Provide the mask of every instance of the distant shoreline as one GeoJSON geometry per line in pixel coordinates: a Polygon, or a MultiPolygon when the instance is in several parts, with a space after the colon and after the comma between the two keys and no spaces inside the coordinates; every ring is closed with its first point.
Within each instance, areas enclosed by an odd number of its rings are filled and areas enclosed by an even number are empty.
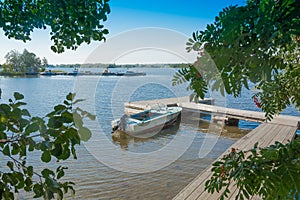
{"type": "Polygon", "coordinates": [[[64,64],[54,65],[50,65],[46,68],[180,68],[189,66],[191,64],[185,63],[175,63],[157,64],[119,64],[121,65],[113,64],[95,63],[87,63],[85,64],[64,64]]]}
{"type": "MultiPolygon", "coordinates": [[[[80,72],[77,74],[72,73],[74,72],[67,72],[62,69],[77,69],[75,70],[82,69],[102,69],[109,68],[107,69],[121,68],[126,69],[147,68],[182,68],[187,67],[191,64],[184,63],[170,64],[126,64],[122,65],[110,64],[105,64],[100,63],[96,64],[70,64],[52,65],[48,65],[46,68],[54,73],[50,74],[42,74],[43,72],[42,71],[38,72],[22,72],[4,71],[0,71],[0,76],[13,77],[32,77],[47,76],[66,75],[72,76],[81,75],[103,75],[103,73],[99,72],[80,72]]],[[[110,75],[112,76],[120,76],[123,74],[112,72],[114,73],[110,75]]]]}
{"type": "Polygon", "coordinates": [[[42,72],[10,72],[4,71],[6,72],[0,72],[0,76],[13,77],[31,77],[50,76],[145,76],[146,74],[145,72],[141,71],[136,71],[128,70],[125,72],[113,72],[108,70],[108,68],[104,68],[103,72],[81,71],[78,71],[78,67],[77,69],[75,69],[71,72],[69,72],[61,70],[46,70],[42,72]]]}

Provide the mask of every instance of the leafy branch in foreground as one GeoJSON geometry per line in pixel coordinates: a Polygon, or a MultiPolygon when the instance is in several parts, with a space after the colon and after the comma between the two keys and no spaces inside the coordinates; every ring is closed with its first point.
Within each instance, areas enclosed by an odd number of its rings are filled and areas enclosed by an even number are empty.
{"type": "Polygon", "coordinates": [[[64,52],[65,48],[74,50],[83,43],[89,44],[92,40],[98,41],[105,40],[105,36],[108,32],[101,23],[107,20],[107,16],[110,12],[110,8],[108,2],[110,0],[91,0],[87,1],[77,0],[66,0],[62,1],[44,0],[37,0],[33,1],[23,0],[14,1],[6,0],[0,0],[0,28],[3,29],[5,36],[26,42],[31,40],[30,36],[34,29],[50,29],[50,38],[54,43],[50,48],[55,52],[60,53],[64,52]]]}
{"type": "Polygon", "coordinates": [[[218,161],[213,164],[212,170],[213,174],[210,180],[207,180],[205,186],[207,191],[211,193],[215,192],[222,192],[220,199],[223,199],[229,195],[229,185],[233,183],[237,185],[238,192],[235,199],[248,199],[252,196],[257,195],[265,199],[298,199],[300,192],[300,138],[297,138],[286,145],[276,142],[275,144],[265,148],[258,148],[256,143],[254,148],[246,152],[238,151],[235,149],[231,149],[231,152],[224,156],[218,161]]]}
{"type": "Polygon", "coordinates": [[[75,94],[70,93],[66,96],[66,100],[61,104],[55,106],[53,111],[48,114],[44,117],[32,117],[27,109],[22,108],[26,103],[22,101],[25,97],[21,94],[16,92],[13,99],[9,99],[9,104],[0,104],[0,154],[6,161],[6,166],[1,161],[0,170],[0,199],[14,199],[14,193],[18,193],[21,190],[34,193],[34,198],[41,197],[48,199],[57,198],[62,199],[65,193],[70,191],[75,192],[73,187],[74,183],[69,181],[64,182],[60,180],[64,175],[67,167],[61,166],[57,166],[54,171],[52,162],[51,169],[47,168],[41,169],[26,161],[32,152],[40,152],[40,155],[32,155],[35,156],[40,156],[40,160],[45,163],[50,163],[54,159],[58,162],[64,160],[69,159],[71,155],[76,159],[76,155],[75,146],[80,144],[81,140],[86,141],[91,137],[91,132],[83,124],[83,119],[86,118],[94,119],[94,116],[83,110],[73,107],[76,103],[83,100],[74,100],[75,94]]]}
{"type": "Polygon", "coordinates": [[[200,98],[203,99],[207,90],[207,84],[205,80],[201,74],[200,73],[198,69],[193,66],[188,66],[190,67],[180,69],[173,77],[172,84],[173,86],[187,82],[191,82],[190,83],[187,89],[187,90],[191,90],[195,92],[190,96],[190,100],[196,100],[200,98]]]}
{"type": "MultiPolygon", "coordinates": [[[[217,68],[219,76],[215,76],[210,72],[206,79],[206,83],[213,83],[213,90],[219,90],[222,94],[226,93],[238,98],[243,88],[250,89],[257,91],[253,98],[256,97],[261,100],[261,109],[266,113],[266,117],[270,120],[274,114],[278,114],[288,106],[292,104],[299,108],[300,100],[299,96],[300,92],[299,82],[300,60],[299,54],[300,50],[300,17],[299,13],[300,1],[290,0],[275,1],[255,0],[250,0],[243,6],[230,6],[223,9],[215,19],[215,23],[207,25],[205,30],[193,33],[193,37],[187,41],[187,50],[199,52],[200,56],[194,64],[194,67],[198,69],[202,76],[206,75],[205,69],[217,68]],[[250,81],[254,84],[254,88],[249,88],[250,81]],[[202,57],[211,57],[210,61],[202,57]]],[[[200,89],[194,92],[197,93],[200,89]]]]}

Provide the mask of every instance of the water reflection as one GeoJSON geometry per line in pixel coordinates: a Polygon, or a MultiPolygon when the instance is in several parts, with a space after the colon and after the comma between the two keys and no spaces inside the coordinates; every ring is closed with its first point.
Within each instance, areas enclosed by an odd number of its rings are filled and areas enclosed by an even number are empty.
{"type": "MultiPolygon", "coordinates": [[[[185,111],[182,114],[182,122],[187,125],[191,126],[197,129],[199,132],[209,134],[216,134],[223,137],[228,138],[240,138],[247,134],[248,133],[253,129],[257,127],[260,123],[254,122],[249,122],[242,120],[241,119],[238,125],[239,126],[228,126],[224,124],[221,120],[212,120],[212,116],[217,114],[211,114],[195,112],[185,111]]],[[[218,117],[222,118],[222,115],[218,117]]]]}

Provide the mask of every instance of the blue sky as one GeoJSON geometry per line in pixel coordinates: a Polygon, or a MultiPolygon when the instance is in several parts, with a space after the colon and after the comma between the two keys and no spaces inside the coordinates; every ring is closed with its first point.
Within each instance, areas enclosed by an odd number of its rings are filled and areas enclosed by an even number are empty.
{"type": "MultiPolygon", "coordinates": [[[[105,27],[109,29],[110,33],[107,37],[108,39],[113,38],[121,33],[134,29],[146,27],[155,27],[173,30],[189,37],[195,31],[204,29],[208,23],[212,23],[215,17],[224,7],[237,4],[242,6],[245,2],[245,0],[211,0],[207,1],[199,0],[153,0],[149,1],[143,0],[110,0],[111,13],[108,15],[108,19],[105,23],[105,27]]],[[[11,50],[15,49],[21,52],[25,48],[40,57],[47,57],[49,64],[60,64],[85,63],[87,57],[103,42],[93,42],[89,45],[82,45],[75,51],[69,51],[69,50],[62,54],[56,54],[50,51],[50,47],[51,43],[49,34],[49,30],[35,30],[32,36],[32,41],[25,43],[11,39],[10,41],[4,36],[1,29],[0,34],[1,38],[0,43],[0,62],[1,64],[5,62],[4,56],[11,50]]]]}

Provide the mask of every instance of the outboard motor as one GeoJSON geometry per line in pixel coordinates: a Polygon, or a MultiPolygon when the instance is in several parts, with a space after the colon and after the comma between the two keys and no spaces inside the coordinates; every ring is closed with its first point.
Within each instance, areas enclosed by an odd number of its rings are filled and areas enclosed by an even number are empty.
{"type": "Polygon", "coordinates": [[[112,132],[114,132],[119,128],[120,120],[113,120],[111,123],[112,128],[112,132]]]}
{"type": "Polygon", "coordinates": [[[118,129],[122,131],[125,131],[127,125],[127,121],[128,117],[125,113],[120,119],[118,126],[118,129]]]}

